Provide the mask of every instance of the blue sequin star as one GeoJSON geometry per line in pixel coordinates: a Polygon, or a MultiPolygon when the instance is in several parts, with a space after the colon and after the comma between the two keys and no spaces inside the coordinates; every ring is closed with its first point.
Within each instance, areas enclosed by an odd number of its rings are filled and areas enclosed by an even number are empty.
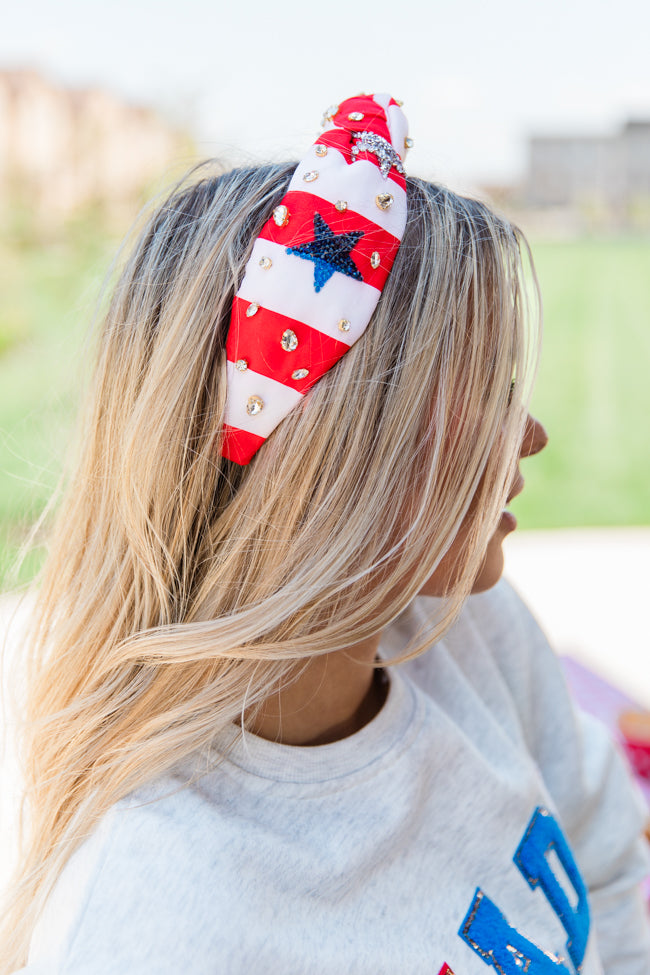
{"type": "Polygon", "coordinates": [[[336,235],[319,213],[314,213],[314,241],[285,249],[287,253],[296,255],[306,260],[314,261],[314,290],[318,293],[336,271],[361,281],[363,277],[350,256],[350,252],[364,234],[359,230],[336,235]]]}

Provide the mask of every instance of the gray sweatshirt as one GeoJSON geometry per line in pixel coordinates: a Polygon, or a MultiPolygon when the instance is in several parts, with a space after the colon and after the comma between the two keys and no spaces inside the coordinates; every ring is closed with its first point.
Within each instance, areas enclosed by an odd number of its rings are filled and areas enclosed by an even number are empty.
{"type": "MultiPolygon", "coordinates": [[[[246,733],[218,764],[199,753],[113,807],[70,861],[49,900],[32,941],[27,975],[252,975],[481,975],[492,970],[503,975],[649,975],[650,940],[646,910],[638,885],[648,869],[646,844],[640,837],[645,813],[621,760],[601,726],[573,709],[558,663],[534,620],[509,586],[503,582],[487,593],[470,598],[454,629],[417,661],[389,669],[390,689],[382,711],[358,733],[334,743],[310,748],[279,745],[246,733]]],[[[382,637],[382,655],[397,654],[436,602],[420,597],[382,637]]],[[[224,751],[231,736],[216,742],[224,751]]]]}

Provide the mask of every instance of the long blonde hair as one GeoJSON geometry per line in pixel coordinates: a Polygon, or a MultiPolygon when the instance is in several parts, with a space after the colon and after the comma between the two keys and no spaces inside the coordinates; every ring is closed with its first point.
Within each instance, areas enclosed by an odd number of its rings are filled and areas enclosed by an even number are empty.
{"type": "Polygon", "coordinates": [[[99,334],[77,453],[51,535],[29,639],[30,669],[23,741],[27,818],[22,856],[2,928],[2,973],[24,962],[30,937],[45,900],[68,858],[113,803],[209,741],[296,672],[296,661],[357,643],[386,626],[406,607],[449,549],[463,522],[469,531],[463,560],[436,625],[400,658],[420,653],[452,623],[471,587],[508,492],[523,431],[527,378],[536,355],[537,288],[528,247],[519,231],[484,205],[418,179],[408,179],[409,217],[401,248],[367,332],[286,418],[246,468],[221,459],[219,445],[225,397],[225,342],[231,304],[254,239],[287,187],[294,166],[271,165],[222,173],[199,169],[152,213],[122,271],[99,334]]]}

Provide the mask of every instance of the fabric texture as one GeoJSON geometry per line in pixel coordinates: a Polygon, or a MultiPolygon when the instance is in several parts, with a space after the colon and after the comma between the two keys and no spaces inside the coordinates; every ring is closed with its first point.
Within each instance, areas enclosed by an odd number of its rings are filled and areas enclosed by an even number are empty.
{"type": "MultiPolygon", "coordinates": [[[[331,744],[306,748],[280,745],[252,736],[221,736],[217,744],[228,756],[195,754],[171,773],[118,803],[73,857],[50,898],[32,941],[27,975],[175,975],[179,972],[284,975],[428,975],[432,973],[528,975],[646,975],[650,970],[650,935],[639,883],[648,870],[647,848],[640,835],[646,813],[621,759],[601,725],[574,710],[558,663],[537,625],[512,589],[503,581],[490,592],[470,598],[452,631],[417,660],[389,669],[390,689],[382,711],[356,734],[331,744]]],[[[435,610],[436,600],[421,596],[384,635],[380,652],[387,659],[398,653],[435,610]]]]}
{"type": "Polygon", "coordinates": [[[324,130],[296,168],[287,192],[259,232],[233,303],[226,348],[228,362],[223,455],[238,464],[247,464],[283,418],[301,401],[306,391],[336,363],[362,335],[369,323],[395,259],[406,224],[407,198],[403,161],[408,148],[408,123],[397,102],[388,95],[355,95],[326,112],[324,130]]]}

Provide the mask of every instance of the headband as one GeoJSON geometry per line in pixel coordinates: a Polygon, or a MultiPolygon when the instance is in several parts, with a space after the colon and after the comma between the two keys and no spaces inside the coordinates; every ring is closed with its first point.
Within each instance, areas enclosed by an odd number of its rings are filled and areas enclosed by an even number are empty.
{"type": "Polygon", "coordinates": [[[343,356],[365,331],[393,263],[406,223],[406,184],[402,161],[412,142],[407,136],[408,124],[398,102],[387,95],[358,95],[328,109],[323,118],[324,131],[295,170],[287,191],[256,239],[243,279],[233,301],[227,343],[227,392],[222,455],[239,464],[246,465],[278,424],[300,401],[308,389],[343,356]]]}

